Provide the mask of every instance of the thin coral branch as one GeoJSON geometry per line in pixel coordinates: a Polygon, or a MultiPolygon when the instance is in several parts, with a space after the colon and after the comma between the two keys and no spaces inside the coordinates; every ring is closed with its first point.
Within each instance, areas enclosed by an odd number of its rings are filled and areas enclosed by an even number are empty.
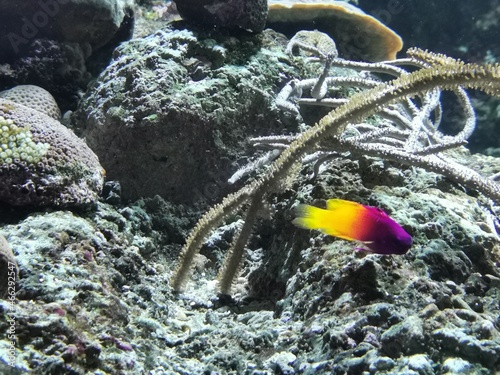
{"type": "Polygon", "coordinates": [[[259,168],[263,166],[268,165],[279,156],[278,145],[276,144],[271,144],[272,150],[266,153],[262,156],[256,160],[246,165],[238,170],[229,178],[228,183],[233,184],[244,177],[248,175],[259,168]]]}
{"type": "Polygon", "coordinates": [[[236,236],[222,269],[219,275],[219,289],[222,294],[230,294],[232,283],[240,268],[245,246],[251,234],[254,223],[257,218],[259,209],[262,202],[262,196],[254,195],[245,217],[245,221],[240,233],[236,236]]]}
{"type": "Polygon", "coordinates": [[[400,149],[384,147],[376,144],[358,144],[347,141],[339,141],[338,147],[349,151],[354,154],[366,156],[373,156],[395,161],[408,165],[419,167],[429,171],[438,173],[447,177],[464,186],[478,191],[498,203],[500,203],[500,185],[490,178],[487,178],[472,170],[456,162],[449,158],[439,157],[436,155],[417,155],[400,149]]]}
{"type": "Polygon", "coordinates": [[[173,289],[178,291],[183,289],[189,275],[192,264],[195,256],[199,251],[205,239],[214,227],[218,225],[231,213],[247,200],[250,195],[249,188],[243,188],[236,192],[226,197],[221,203],[214,206],[206,213],[202,216],[193,230],[187,239],[186,243],[181,252],[180,256],[182,260],[179,264],[171,280],[173,289]]]}

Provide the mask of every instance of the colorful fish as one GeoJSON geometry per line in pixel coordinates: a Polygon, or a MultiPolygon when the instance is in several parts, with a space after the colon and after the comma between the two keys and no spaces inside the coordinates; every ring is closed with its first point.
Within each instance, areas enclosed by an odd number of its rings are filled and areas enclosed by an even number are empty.
{"type": "Polygon", "coordinates": [[[327,210],[312,206],[303,204],[296,207],[296,217],[292,223],[304,229],[317,229],[329,235],[352,241],[357,241],[364,245],[364,248],[358,249],[380,254],[405,254],[412,245],[412,237],[395,221],[382,210],[378,208],[340,199],[332,199],[327,201],[327,210]]]}

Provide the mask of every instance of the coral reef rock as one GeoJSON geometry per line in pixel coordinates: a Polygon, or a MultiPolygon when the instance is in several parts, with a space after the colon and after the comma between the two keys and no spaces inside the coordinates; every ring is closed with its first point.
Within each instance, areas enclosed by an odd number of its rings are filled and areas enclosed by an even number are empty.
{"type": "MultiPolygon", "coordinates": [[[[402,170],[387,163],[360,162],[348,159],[335,161],[312,182],[304,175],[298,178],[293,190],[276,196],[275,215],[256,225],[255,234],[245,252],[248,257],[234,286],[233,298],[217,296],[215,275],[221,259],[230,243],[236,221],[225,226],[206,245],[185,293],[175,294],[169,281],[185,233],[193,224],[193,214],[156,197],[118,208],[99,202],[96,210],[74,213],[68,211],[38,212],[0,228],[15,252],[20,272],[15,303],[16,337],[14,367],[8,367],[8,323],[0,319],[0,373],[73,374],[103,373],[116,374],[346,374],[493,374],[500,370],[499,316],[500,280],[498,269],[500,243],[492,222],[494,215],[482,198],[468,196],[449,180],[413,167],[402,170]],[[355,251],[356,244],[293,227],[289,208],[298,201],[324,200],[336,195],[383,208],[414,235],[414,247],[404,256],[384,256],[355,251]]],[[[7,311],[10,303],[0,299],[0,309],[7,311]]],[[[483,163],[498,166],[493,160],[483,159],[483,163]]]]}
{"type": "Polygon", "coordinates": [[[95,203],[102,188],[104,176],[104,171],[100,165],[97,156],[90,150],[86,144],[71,131],[54,119],[40,112],[9,100],[0,99],[0,201],[15,206],[29,205],[50,206],[60,206],[87,205],[95,203]]]}
{"type": "Polygon", "coordinates": [[[211,26],[236,27],[256,32],[263,31],[266,22],[268,9],[267,4],[267,0],[175,0],[176,6],[182,18],[198,23],[211,26]]]}
{"type": "Polygon", "coordinates": [[[125,19],[133,15],[133,0],[109,0],[105,1],[85,0],[51,0],[34,2],[30,1],[22,2],[14,0],[0,0],[0,8],[2,12],[0,16],[0,48],[7,55],[17,54],[27,44],[34,39],[47,39],[65,42],[75,42],[81,44],[87,44],[93,49],[97,49],[107,44],[120,29],[125,19]]]}
{"type": "Polygon", "coordinates": [[[222,196],[227,189],[227,180],[236,169],[232,164],[246,152],[246,137],[283,131],[284,125],[279,112],[273,103],[277,91],[284,81],[297,76],[299,70],[291,66],[289,57],[284,53],[285,38],[270,30],[256,35],[246,35],[239,39],[214,32],[205,35],[202,31],[175,30],[165,29],[147,37],[123,43],[115,52],[114,60],[89,90],[75,114],[76,128],[83,128],[83,134],[88,144],[98,156],[110,179],[120,181],[124,198],[151,197],[158,194],[175,202],[193,202],[204,198],[208,200],[222,196]]]}
{"type": "Polygon", "coordinates": [[[20,84],[34,84],[45,88],[54,96],[62,110],[75,109],[80,91],[84,91],[92,76],[98,74],[110,60],[113,49],[121,42],[128,39],[132,36],[134,20],[134,9],[133,0],[108,0],[104,1],[88,0],[50,0],[32,1],[0,0],[0,66],[0,91],[20,84]]]}

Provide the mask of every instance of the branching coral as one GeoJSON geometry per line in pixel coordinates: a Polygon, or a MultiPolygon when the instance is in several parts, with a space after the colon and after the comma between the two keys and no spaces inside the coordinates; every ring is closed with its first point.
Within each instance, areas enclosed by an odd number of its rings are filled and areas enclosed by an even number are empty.
{"type": "MultiPolygon", "coordinates": [[[[308,102],[323,105],[331,105],[336,107],[311,128],[295,136],[258,138],[253,143],[267,143],[268,147],[282,150],[280,156],[272,163],[263,176],[230,195],[203,215],[189,237],[183,249],[179,266],[172,278],[172,285],[175,290],[181,290],[186,282],[191,264],[208,233],[232,213],[246,205],[247,211],[243,228],[235,239],[219,279],[221,293],[228,294],[239,266],[245,245],[262,202],[271,193],[277,190],[289,176],[297,164],[309,160],[316,160],[318,165],[333,154],[348,151],[354,156],[371,155],[425,168],[443,174],[459,183],[479,191],[496,202],[500,202],[500,185],[491,178],[486,178],[446,157],[442,151],[463,144],[474,128],[474,116],[464,88],[477,89],[494,96],[500,96],[500,66],[469,64],[445,56],[415,49],[408,51],[409,57],[396,63],[413,65],[421,69],[409,73],[394,64],[379,63],[375,64],[355,63],[329,58],[324,64],[341,65],[354,69],[385,73],[397,78],[384,83],[368,79],[350,79],[322,76],[318,79],[293,82],[278,95],[277,105],[285,110],[294,111],[299,114],[295,103],[304,104],[309,101],[302,97],[301,92],[322,85],[321,80],[329,87],[333,84],[354,85],[363,89],[347,99],[331,100],[320,96],[308,102]],[[453,90],[464,108],[467,120],[463,131],[454,137],[443,136],[437,129],[441,115],[439,101],[439,90],[453,90]],[[381,128],[363,122],[368,116],[379,114],[390,122],[381,128]],[[410,99],[419,96],[420,107],[410,99]]],[[[319,60],[325,56],[318,52],[319,60]]],[[[317,90],[326,94],[328,90],[317,90]]]]}

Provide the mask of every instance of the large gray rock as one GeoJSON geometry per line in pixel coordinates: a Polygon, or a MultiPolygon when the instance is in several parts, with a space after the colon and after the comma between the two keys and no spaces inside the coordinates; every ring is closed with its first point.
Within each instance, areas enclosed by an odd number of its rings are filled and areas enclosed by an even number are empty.
{"type": "Polygon", "coordinates": [[[175,0],[176,5],[181,17],[194,22],[210,26],[237,27],[256,32],[261,32],[264,28],[268,12],[267,0],[175,0]]]}
{"type": "Polygon", "coordinates": [[[86,44],[95,49],[106,45],[120,28],[124,19],[132,16],[133,0],[50,0],[32,1],[0,0],[0,45],[2,52],[7,55],[18,54],[21,49],[35,39],[45,38],[62,42],[75,42],[81,44],[86,44]]]}
{"type": "Polygon", "coordinates": [[[33,84],[48,90],[56,99],[62,111],[75,108],[80,92],[85,90],[93,75],[97,75],[110,60],[112,51],[119,43],[131,37],[133,29],[134,17],[133,0],[42,0],[32,1],[0,0],[0,90],[7,89],[20,84],[33,84]]]}
{"type": "Polygon", "coordinates": [[[238,41],[235,37],[184,30],[161,30],[153,35],[122,44],[115,52],[114,59],[82,101],[76,117],[78,127],[85,128],[83,134],[89,145],[98,156],[109,178],[121,181],[124,197],[130,199],[158,195],[176,202],[192,203],[201,199],[209,200],[222,197],[228,189],[227,180],[237,168],[234,163],[245,153],[247,137],[284,131],[284,124],[273,102],[279,87],[291,76],[297,76],[299,70],[293,67],[284,51],[286,39],[270,30],[238,41]]]}

